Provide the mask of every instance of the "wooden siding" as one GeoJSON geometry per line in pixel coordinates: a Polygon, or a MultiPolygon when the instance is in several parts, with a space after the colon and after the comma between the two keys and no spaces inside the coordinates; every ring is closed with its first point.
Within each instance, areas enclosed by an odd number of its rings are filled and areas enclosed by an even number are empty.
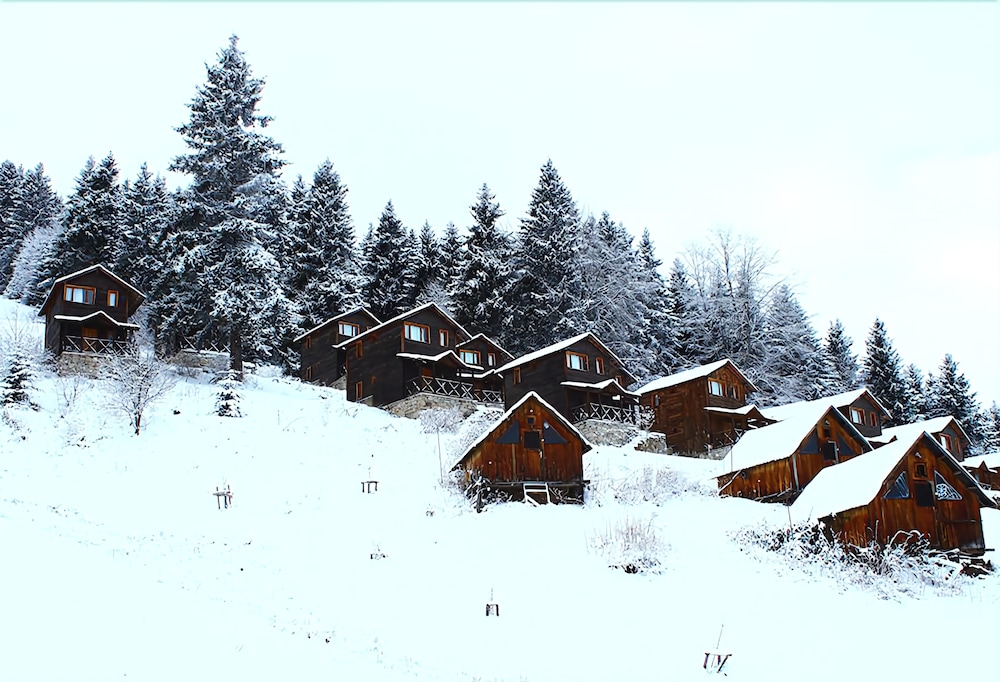
{"type": "Polygon", "coordinates": [[[867,506],[845,511],[823,519],[835,535],[847,543],[864,546],[873,541],[883,545],[896,538],[897,534],[915,530],[928,540],[932,548],[944,550],[958,549],[971,554],[981,554],[985,548],[979,500],[949,466],[939,459],[934,449],[925,439],[920,439],[886,479],[878,495],[867,506]],[[933,496],[933,506],[917,506],[915,487],[918,480],[929,481],[933,488],[936,471],[962,496],[962,500],[943,500],[933,496]],[[909,497],[902,499],[885,499],[884,495],[904,470],[908,473],[909,497]],[[928,476],[917,480],[915,469],[918,462],[927,463],[928,476]]]}
{"type": "Polygon", "coordinates": [[[739,374],[727,364],[711,374],[680,384],[644,394],[641,399],[642,404],[653,410],[654,420],[650,430],[665,434],[668,446],[678,453],[703,454],[709,445],[715,447],[725,445],[726,437],[734,425],[745,431],[747,427],[746,419],[736,415],[724,415],[704,411],[706,406],[734,409],[746,406],[746,396],[753,388],[739,374]],[[726,395],[719,396],[709,393],[709,379],[720,381],[724,386],[726,395]],[[736,389],[736,397],[729,397],[728,392],[730,385],[736,389]]]}
{"type": "Polygon", "coordinates": [[[849,405],[838,408],[840,412],[844,415],[861,434],[867,438],[876,437],[882,435],[883,423],[887,416],[882,409],[869,399],[866,395],[863,394],[849,405]],[[864,416],[864,423],[858,423],[852,419],[851,412],[852,407],[862,411],[864,416]],[[876,416],[876,422],[873,426],[871,422],[871,416],[874,412],[876,416]]]}
{"type": "Polygon", "coordinates": [[[717,477],[720,495],[742,497],[763,501],[790,502],[823,469],[862,454],[867,448],[838,420],[824,418],[806,435],[793,452],[778,460],[734,471],[717,477]],[[836,460],[825,459],[823,452],[823,444],[831,440],[837,443],[839,452],[836,460]],[[824,421],[829,421],[829,426],[825,425],[824,421]]]}
{"type": "Polygon", "coordinates": [[[983,486],[992,490],[1000,492],[1000,468],[994,470],[987,467],[986,462],[981,462],[979,466],[975,468],[966,467],[966,470],[983,486]]]}
{"type": "Polygon", "coordinates": [[[337,349],[333,347],[353,337],[340,334],[339,329],[341,321],[358,325],[360,334],[374,326],[374,319],[363,309],[333,319],[313,331],[300,342],[300,379],[323,385],[331,385],[343,376],[346,370],[347,348],[337,349]]]}
{"type": "Polygon", "coordinates": [[[932,434],[935,438],[957,461],[962,462],[966,456],[966,449],[967,441],[958,428],[952,422],[942,431],[932,434]],[[949,436],[951,440],[951,447],[947,449],[938,437],[941,433],[949,436]]]}
{"type": "Polygon", "coordinates": [[[57,284],[43,312],[46,320],[45,348],[57,356],[62,351],[62,339],[68,336],[82,337],[84,327],[97,330],[97,338],[124,341],[129,337],[127,331],[100,318],[89,320],[86,324],[70,321],[53,319],[57,314],[74,317],[85,317],[101,311],[120,323],[126,323],[129,318],[142,303],[142,299],[100,269],[95,269],[57,284]],[[64,293],[66,285],[91,288],[95,290],[95,297],[93,305],[64,300],[64,293]],[[116,291],[118,295],[118,305],[113,307],[108,305],[108,291],[116,291]]]}

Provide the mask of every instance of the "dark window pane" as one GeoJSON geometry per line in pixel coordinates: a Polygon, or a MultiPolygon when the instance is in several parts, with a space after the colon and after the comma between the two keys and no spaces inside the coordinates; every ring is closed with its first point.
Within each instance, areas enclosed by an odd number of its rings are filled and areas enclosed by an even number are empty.
{"type": "Polygon", "coordinates": [[[555,444],[566,444],[567,442],[548,422],[544,422],[543,426],[544,430],[544,439],[546,443],[555,444]]]}
{"type": "Polygon", "coordinates": [[[884,496],[885,499],[904,499],[909,498],[909,491],[907,477],[907,473],[904,471],[899,475],[894,483],[887,493],[884,496]]]}
{"type": "Polygon", "coordinates": [[[525,431],[523,440],[525,449],[537,450],[541,449],[541,431],[525,431]]]}
{"type": "Polygon", "coordinates": [[[518,444],[520,441],[520,427],[518,421],[514,421],[496,441],[497,444],[518,444]]]}
{"type": "Polygon", "coordinates": [[[931,507],[935,506],[934,498],[933,494],[932,487],[929,481],[915,481],[915,496],[918,507],[931,507]]]}

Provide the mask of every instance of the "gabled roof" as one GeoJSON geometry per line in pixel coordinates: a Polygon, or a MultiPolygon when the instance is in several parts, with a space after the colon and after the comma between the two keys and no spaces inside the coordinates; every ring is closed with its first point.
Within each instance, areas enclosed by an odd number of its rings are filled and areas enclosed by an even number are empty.
{"type": "Polygon", "coordinates": [[[460,325],[446,312],[434,302],[429,302],[398,315],[338,344],[334,345],[334,348],[341,348],[353,343],[363,338],[368,335],[384,329],[417,313],[432,308],[463,334],[467,337],[473,336],[464,328],[460,325]]]}
{"type": "Polygon", "coordinates": [[[762,408],[764,415],[779,420],[788,419],[802,409],[809,409],[815,404],[830,405],[840,408],[847,407],[864,395],[868,398],[870,402],[883,411],[884,415],[891,417],[891,413],[884,406],[867,388],[861,388],[832,396],[819,398],[811,401],[802,401],[774,407],[762,408]]]}
{"type": "Polygon", "coordinates": [[[883,436],[894,436],[899,440],[912,442],[920,433],[925,432],[935,435],[945,430],[949,425],[953,424],[966,443],[971,441],[958,420],[951,416],[944,416],[884,429],[883,436]]]}
{"type": "Polygon", "coordinates": [[[730,414],[744,416],[772,423],[776,421],[763,415],[761,411],[755,405],[751,404],[736,408],[727,408],[707,406],[702,409],[705,411],[726,414],[730,414]]]}
{"type": "Polygon", "coordinates": [[[806,410],[804,409],[793,418],[749,431],[740,438],[722,461],[721,475],[784,459],[792,455],[803,441],[822,419],[834,418],[848,430],[862,446],[865,454],[872,450],[871,445],[843,415],[832,405],[817,404],[806,410]]]}
{"type": "Polygon", "coordinates": [[[627,390],[620,385],[616,379],[612,378],[601,382],[591,383],[572,381],[563,381],[559,385],[572,388],[577,388],[585,390],[595,390],[601,392],[607,391],[624,395],[628,395],[638,398],[639,394],[627,390]]]}
{"type": "Polygon", "coordinates": [[[962,462],[963,466],[969,469],[975,469],[984,464],[989,470],[1000,470],[1000,452],[996,452],[972,457],[968,457],[962,462]]]}
{"type": "Polygon", "coordinates": [[[462,368],[472,371],[484,369],[482,367],[465,363],[454,350],[450,349],[433,356],[424,354],[401,352],[397,353],[395,357],[406,359],[418,360],[435,363],[441,362],[447,359],[454,360],[455,364],[462,368]]]}
{"type": "Polygon", "coordinates": [[[549,355],[562,351],[578,342],[588,338],[603,352],[614,360],[621,369],[624,376],[634,381],[636,377],[626,368],[618,356],[614,353],[591,332],[586,332],[524,355],[500,367],[498,371],[502,373],[506,371],[549,355]]]}
{"type": "Polygon", "coordinates": [[[479,333],[465,341],[456,345],[456,348],[460,348],[480,338],[484,340],[511,359],[513,359],[513,355],[509,352],[493,339],[483,333],[479,333]]]}
{"type": "Polygon", "coordinates": [[[120,328],[135,329],[139,329],[139,325],[125,322],[120,322],[103,311],[97,311],[85,316],[80,316],[58,315],[53,316],[54,320],[77,322],[82,323],[98,317],[102,317],[108,322],[120,328]]]}
{"type": "Polygon", "coordinates": [[[798,520],[817,520],[833,514],[868,505],[882,493],[884,484],[902,459],[925,437],[936,453],[939,461],[945,463],[986,506],[994,506],[992,500],[970,474],[929,434],[922,432],[909,441],[898,440],[874,451],[822,470],[817,475],[806,487],[791,507],[791,513],[798,520]]]}
{"type": "Polygon", "coordinates": [[[293,339],[293,342],[298,342],[302,340],[307,336],[316,332],[330,324],[336,322],[356,313],[362,312],[366,314],[376,325],[380,323],[377,317],[366,307],[360,306],[353,309],[330,318],[293,339]]]}
{"type": "Polygon", "coordinates": [[[706,377],[728,364],[754,392],[758,388],[751,382],[746,377],[729,358],[681,371],[652,381],[637,390],[641,394],[659,390],[682,384],[700,378],[706,377]]]}
{"type": "Polygon", "coordinates": [[[530,399],[533,399],[550,412],[554,419],[580,438],[583,445],[583,454],[594,448],[589,441],[563,416],[553,407],[534,391],[529,391],[496,421],[490,425],[478,439],[469,446],[457,462],[453,465],[452,469],[459,467],[473,452],[477,448],[493,434],[497,428],[513,415],[516,411],[530,399]]]}
{"type": "Polygon", "coordinates": [[[97,264],[59,278],[54,280],[40,308],[38,315],[44,315],[45,311],[48,307],[53,296],[59,285],[94,271],[98,270],[121,285],[123,289],[127,289],[135,297],[139,299],[136,307],[145,300],[146,295],[101,264],[97,264]]]}

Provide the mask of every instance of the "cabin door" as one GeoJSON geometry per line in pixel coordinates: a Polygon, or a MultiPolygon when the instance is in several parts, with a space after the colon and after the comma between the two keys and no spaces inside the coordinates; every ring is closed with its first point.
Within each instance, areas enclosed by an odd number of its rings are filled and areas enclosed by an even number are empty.
{"type": "Polygon", "coordinates": [[[541,435],[541,431],[531,430],[524,432],[522,441],[524,445],[523,468],[522,476],[523,480],[534,481],[543,480],[543,455],[541,435]]]}
{"type": "Polygon", "coordinates": [[[82,332],[82,350],[86,352],[95,350],[96,345],[95,341],[98,337],[98,331],[93,328],[83,327],[82,332]]]}

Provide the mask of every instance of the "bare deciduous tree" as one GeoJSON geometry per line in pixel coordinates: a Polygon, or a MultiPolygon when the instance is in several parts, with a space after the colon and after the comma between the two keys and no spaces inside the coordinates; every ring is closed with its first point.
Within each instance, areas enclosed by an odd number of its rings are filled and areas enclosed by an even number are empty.
{"type": "Polygon", "coordinates": [[[110,383],[109,399],[112,407],[128,415],[131,425],[135,430],[135,436],[140,434],[143,414],[151,404],[165,395],[176,384],[176,378],[165,366],[153,357],[140,353],[138,348],[132,347],[131,352],[108,359],[102,373],[103,378],[110,383]]]}

